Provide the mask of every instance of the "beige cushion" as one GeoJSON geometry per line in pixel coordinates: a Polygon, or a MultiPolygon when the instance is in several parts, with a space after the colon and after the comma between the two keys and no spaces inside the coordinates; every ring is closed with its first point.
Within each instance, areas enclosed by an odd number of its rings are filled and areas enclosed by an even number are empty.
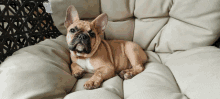
{"type": "Polygon", "coordinates": [[[135,6],[134,3],[135,5],[135,0],[101,0],[101,8],[102,12],[106,13],[108,15],[109,21],[116,21],[123,20],[128,18],[132,18],[133,16],[135,6]]]}
{"type": "Polygon", "coordinates": [[[113,40],[111,39],[118,40],[116,39],[123,40],[127,40],[131,41],[133,40],[134,26],[134,19],[128,19],[130,20],[123,21],[119,21],[115,22],[109,21],[108,22],[105,32],[105,38],[108,40],[113,40]]]}
{"type": "Polygon", "coordinates": [[[134,38],[134,42],[138,43],[141,47],[147,50],[149,50],[154,51],[156,46],[156,44],[160,38],[157,33],[162,29],[169,19],[170,18],[152,18],[150,19],[135,19],[135,23],[134,38]],[[153,39],[157,39],[153,41],[152,41],[153,39]]]}
{"type": "Polygon", "coordinates": [[[85,76],[81,79],[79,79],[72,90],[70,94],[69,94],[63,99],[90,99],[88,98],[93,99],[122,99],[123,97],[123,80],[118,76],[116,76],[105,81],[103,83],[100,88],[91,90],[85,90],[83,87],[84,83],[89,80],[89,78],[94,74],[85,74],[85,76]]]}
{"type": "MultiPolygon", "coordinates": [[[[214,0],[210,1],[204,0],[174,0],[176,1],[168,0],[138,0],[135,4],[135,8],[134,15],[139,19],[148,19],[146,20],[155,19],[160,20],[170,18],[165,22],[159,22],[165,26],[161,27],[161,25],[157,25],[158,21],[146,21],[146,24],[155,23],[154,27],[157,27],[157,30],[154,28],[151,30],[147,24],[145,27],[139,28],[141,27],[135,27],[134,40],[138,40],[137,42],[141,45],[148,50],[152,50],[158,52],[173,52],[181,50],[185,50],[197,47],[203,46],[212,45],[219,36],[220,24],[220,0],[214,0]],[[141,37],[143,33],[142,30],[146,30],[147,27],[149,29],[144,33],[151,35],[157,35],[153,39],[147,37],[141,37]],[[147,48],[147,45],[150,45],[149,48],[147,48]],[[140,38],[141,40],[143,42],[140,42],[140,38]],[[159,32],[153,32],[155,31],[159,32]],[[150,40],[150,44],[149,43],[150,40]]],[[[142,24],[141,22],[137,23],[138,26],[142,24]]]]}
{"type": "Polygon", "coordinates": [[[104,89],[98,88],[100,89],[90,90],[80,91],[68,94],[64,99],[123,99],[121,98],[115,94],[110,92],[110,91],[104,89]]]}
{"type": "Polygon", "coordinates": [[[39,43],[35,45],[20,49],[16,52],[10,57],[9,57],[1,64],[0,69],[0,86],[1,84],[0,93],[0,98],[3,99],[40,99],[44,98],[51,99],[58,98],[62,99],[68,92],[70,92],[76,81],[75,77],[71,75],[71,72],[69,68],[70,60],[69,51],[65,40],[65,36],[61,36],[56,39],[48,39],[39,43]]]}
{"type": "Polygon", "coordinates": [[[115,39],[132,40],[140,45],[143,49],[158,52],[172,52],[186,50],[198,47],[212,45],[216,41],[219,36],[220,26],[220,1],[218,0],[206,1],[208,0],[177,0],[173,1],[169,0],[137,0],[139,1],[131,0],[108,0],[110,1],[102,0],[71,0],[67,2],[67,0],[52,0],[52,9],[54,13],[52,15],[54,19],[55,24],[62,33],[66,34],[66,31],[63,25],[66,10],[69,5],[74,5],[77,9],[81,18],[93,19],[101,13],[107,13],[109,20],[108,25],[105,31],[105,39],[115,39]]]}
{"type": "MultiPolygon", "coordinates": [[[[177,82],[182,93],[184,94],[191,99],[218,99],[220,96],[219,91],[220,93],[220,83],[219,85],[220,79],[220,49],[210,46],[206,46],[208,47],[201,47],[193,49],[186,51],[180,51],[173,54],[168,55],[164,55],[160,58],[163,58],[163,63],[169,67],[175,77],[176,81],[177,82]]],[[[159,56],[161,56],[160,53],[159,56]]]]}
{"type": "Polygon", "coordinates": [[[160,18],[169,17],[169,13],[168,13],[172,6],[173,2],[174,1],[168,0],[139,0],[135,2],[135,5],[134,16],[138,18],[139,19],[154,18],[160,18]]]}
{"type": "Polygon", "coordinates": [[[219,84],[220,80],[220,62],[219,64],[220,58],[220,49],[212,46],[205,47],[200,47],[185,51],[179,51],[172,54],[168,53],[156,53],[149,51],[147,53],[149,57],[149,63],[146,64],[146,69],[141,73],[129,80],[124,80],[124,98],[129,99],[211,99],[218,99],[220,96],[219,92],[220,86],[219,84]]]}
{"type": "Polygon", "coordinates": [[[79,14],[79,17],[82,19],[93,19],[99,15],[101,11],[100,10],[100,6],[99,4],[100,0],[49,0],[51,3],[51,7],[53,12],[52,15],[53,20],[55,25],[59,30],[62,34],[66,35],[67,31],[66,33],[66,28],[64,27],[64,23],[66,15],[66,11],[67,9],[70,5],[74,5],[74,6],[77,10],[79,14]]]}
{"type": "MultiPolygon", "coordinates": [[[[202,46],[212,45],[216,40],[219,36],[220,26],[220,0],[215,0],[211,1],[203,0],[195,1],[197,0],[177,0],[173,1],[169,0],[141,0],[135,1],[131,0],[127,1],[121,0],[122,1],[111,0],[109,1],[101,0],[101,7],[103,12],[107,13],[110,18],[111,24],[113,24],[122,21],[130,20],[130,18],[135,18],[134,35],[130,35],[133,33],[128,32],[125,36],[129,35],[129,38],[133,37],[133,41],[141,45],[145,50],[149,50],[159,52],[173,52],[181,50],[186,50],[202,46]],[[130,15],[133,14],[133,16],[130,15]]],[[[121,38],[119,34],[122,31],[113,31],[116,29],[126,27],[123,25],[116,27],[111,27],[112,31],[107,30],[106,31],[106,38],[115,39],[121,38]]],[[[131,40],[127,39],[125,40],[131,40]]]]}
{"type": "Polygon", "coordinates": [[[160,63],[161,61],[157,54],[153,52],[149,51],[147,53],[149,57],[149,61],[145,66],[146,69],[141,73],[137,75],[131,79],[127,80],[124,81],[124,98],[127,99],[189,99],[183,94],[182,94],[174,78],[172,73],[167,66],[163,65],[160,63]]]}

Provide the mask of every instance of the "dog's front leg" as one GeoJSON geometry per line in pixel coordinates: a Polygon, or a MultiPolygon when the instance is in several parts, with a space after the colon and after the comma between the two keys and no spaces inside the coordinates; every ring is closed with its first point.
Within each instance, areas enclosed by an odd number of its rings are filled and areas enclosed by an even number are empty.
{"type": "Polygon", "coordinates": [[[71,65],[72,75],[74,75],[77,79],[82,78],[85,72],[84,69],[81,68],[78,64],[73,62],[71,65]]]}
{"type": "Polygon", "coordinates": [[[113,71],[115,71],[113,67],[114,66],[105,66],[98,68],[95,72],[93,76],[86,82],[85,81],[84,88],[88,90],[93,89],[100,87],[103,81],[115,76],[115,72],[113,71]]]}

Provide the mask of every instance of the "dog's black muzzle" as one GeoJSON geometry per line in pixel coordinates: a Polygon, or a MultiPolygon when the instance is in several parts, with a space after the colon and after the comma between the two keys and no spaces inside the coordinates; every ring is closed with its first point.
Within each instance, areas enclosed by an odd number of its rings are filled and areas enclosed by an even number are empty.
{"type": "Polygon", "coordinates": [[[90,37],[88,35],[81,33],[77,34],[76,34],[73,40],[72,40],[70,45],[68,45],[68,46],[71,51],[75,51],[79,53],[83,53],[83,52],[88,54],[89,53],[91,52],[91,44],[90,37]],[[84,49],[81,51],[80,52],[77,48],[76,50],[76,46],[79,44],[80,44],[84,46],[84,49]]]}

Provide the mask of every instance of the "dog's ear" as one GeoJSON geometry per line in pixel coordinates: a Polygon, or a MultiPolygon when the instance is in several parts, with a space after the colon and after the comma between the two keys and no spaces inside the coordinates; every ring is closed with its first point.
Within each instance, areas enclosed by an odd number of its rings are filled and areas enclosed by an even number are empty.
{"type": "Polygon", "coordinates": [[[99,33],[97,34],[102,34],[105,29],[108,22],[108,17],[106,13],[104,13],[100,15],[95,19],[91,22],[91,23],[97,31],[99,33]]]}
{"type": "Polygon", "coordinates": [[[67,29],[71,24],[73,24],[73,21],[78,20],[79,20],[78,12],[77,12],[76,8],[72,5],[68,7],[66,13],[66,17],[64,25],[67,29]]]}

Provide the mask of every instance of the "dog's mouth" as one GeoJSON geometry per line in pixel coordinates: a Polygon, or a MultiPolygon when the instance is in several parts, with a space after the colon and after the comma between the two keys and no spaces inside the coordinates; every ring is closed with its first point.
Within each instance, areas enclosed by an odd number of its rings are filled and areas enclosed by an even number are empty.
{"type": "Polygon", "coordinates": [[[91,51],[91,46],[90,42],[91,44],[90,40],[79,40],[76,38],[77,39],[73,39],[72,43],[73,41],[73,43],[69,45],[68,45],[70,50],[72,51],[76,51],[78,53],[84,53],[89,54],[91,51]]]}
{"type": "Polygon", "coordinates": [[[79,43],[79,44],[76,45],[76,50],[80,51],[84,51],[82,50],[86,49],[84,45],[79,43]]]}

